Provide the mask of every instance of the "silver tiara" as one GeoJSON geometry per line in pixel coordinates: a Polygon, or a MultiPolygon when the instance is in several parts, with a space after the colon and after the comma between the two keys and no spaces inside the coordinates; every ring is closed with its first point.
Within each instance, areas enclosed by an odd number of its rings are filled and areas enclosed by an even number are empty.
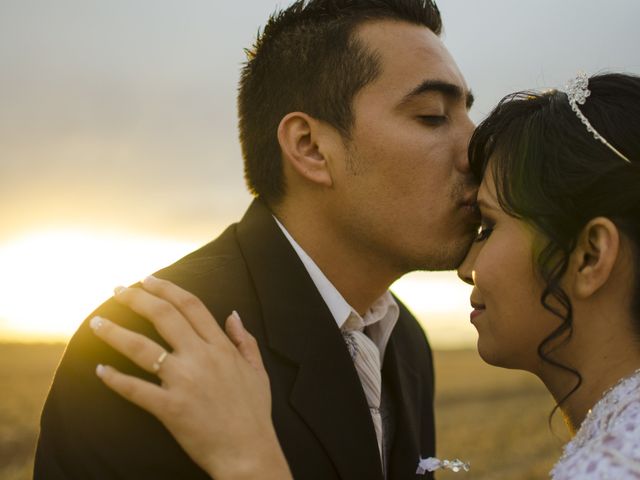
{"type": "Polygon", "coordinates": [[[580,71],[575,78],[569,81],[566,86],[568,99],[571,108],[585,126],[588,132],[592,134],[594,138],[602,143],[618,156],[631,165],[631,161],[611,144],[594,128],[586,117],[581,111],[577,104],[584,105],[591,92],[588,88],[588,84],[589,80],[585,72],[580,71]]]}

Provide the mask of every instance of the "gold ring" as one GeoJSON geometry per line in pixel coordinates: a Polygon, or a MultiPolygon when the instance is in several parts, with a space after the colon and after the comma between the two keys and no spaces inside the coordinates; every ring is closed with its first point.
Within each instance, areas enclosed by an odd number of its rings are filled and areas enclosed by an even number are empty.
{"type": "Polygon", "coordinates": [[[162,364],[165,360],[168,355],[168,351],[164,350],[163,351],[155,362],[154,362],[152,367],[153,371],[157,373],[160,369],[162,364]]]}

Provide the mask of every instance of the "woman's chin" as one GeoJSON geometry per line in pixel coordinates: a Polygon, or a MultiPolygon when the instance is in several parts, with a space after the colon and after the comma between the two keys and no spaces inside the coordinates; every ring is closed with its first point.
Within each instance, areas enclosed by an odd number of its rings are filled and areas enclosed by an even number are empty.
{"type": "Polygon", "coordinates": [[[486,344],[489,342],[483,342],[479,336],[477,343],[477,350],[479,355],[484,362],[490,365],[503,368],[515,368],[508,364],[510,362],[505,362],[504,355],[501,355],[499,351],[491,346],[486,344]]]}
{"type": "Polygon", "coordinates": [[[486,363],[493,366],[499,366],[496,362],[496,360],[493,355],[480,348],[478,348],[478,353],[482,360],[486,363]]]}
{"type": "Polygon", "coordinates": [[[524,357],[521,355],[511,353],[492,348],[485,344],[479,339],[477,345],[477,350],[479,355],[484,362],[492,366],[508,369],[523,370],[533,372],[531,366],[526,362],[524,357]]]}

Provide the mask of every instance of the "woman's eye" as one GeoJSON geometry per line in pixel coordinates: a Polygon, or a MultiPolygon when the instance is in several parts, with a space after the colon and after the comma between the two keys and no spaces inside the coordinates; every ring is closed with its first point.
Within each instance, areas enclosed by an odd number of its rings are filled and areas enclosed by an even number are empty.
{"type": "Polygon", "coordinates": [[[424,123],[430,126],[439,126],[445,123],[448,117],[444,116],[434,115],[425,115],[423,116],[419,116],[419,119],[424,123]]]}
{"type": "Polygon", "coordinates": [[[476,242],[480,242],[486,240],[491,234],[494,228],[493,226],[485,225],[487,224],[483,224],[478,227],[478,228],[475,239],[476,242]]]}

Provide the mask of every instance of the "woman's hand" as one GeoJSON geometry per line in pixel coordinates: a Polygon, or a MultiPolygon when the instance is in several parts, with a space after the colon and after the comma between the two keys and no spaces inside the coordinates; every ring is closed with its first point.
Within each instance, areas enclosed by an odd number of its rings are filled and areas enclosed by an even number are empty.
{"type": "Polygon", "coordinates": [[[104,318],[96,317],[90,321],[96,335],[142,368],[157,375],[163,381],[160,386],[120,372],[112,367],[99,365],[96,372],[106,385],[128,400],[148,411],[161,421],[195,462],[216,479],[271,478],[285,479],[292,478],[277,439],[271,419],[271,400],[269,382],[255,338],[245,330],[237,313],[233,312],[226,320],[224,333],[211,314],[197,297],[167,281],[148,276],[142,283],[142,288],[117,288],[114,298],[151,322],[173,350],[168,352],[160,345],[144,336],[126,329],[104,318]]]}

